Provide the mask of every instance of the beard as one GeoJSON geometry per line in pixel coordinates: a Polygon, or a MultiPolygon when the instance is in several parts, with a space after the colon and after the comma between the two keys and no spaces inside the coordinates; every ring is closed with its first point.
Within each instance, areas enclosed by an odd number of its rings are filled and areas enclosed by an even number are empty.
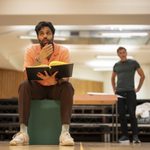
{"type": "Polygon", "coordinates": [[[46,38],[42,40],[39,40],[39,42],[41,46],[41,48],[48,44],[53,44],[53,38],[49,40],[49,39],[46,38]]]}

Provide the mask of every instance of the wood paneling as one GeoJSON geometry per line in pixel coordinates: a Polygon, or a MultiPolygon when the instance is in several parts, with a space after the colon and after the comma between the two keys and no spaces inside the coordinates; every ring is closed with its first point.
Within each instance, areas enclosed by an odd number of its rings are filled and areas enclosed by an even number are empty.
{"type": "MultiPolygon", "coordinates": [[[[24,76],[23,72],[14,71],[12,70],[8,70],[0,69],[0,99],[5,98],[19,97],[18,96],[18,87],[20,83],[24,78],[24,76]]],[[[86,94],[88,92],[103,92],[103,82],[93,81],[77,79],[71,78],[70,80],[73,85],[73,86],[75,90],[75,94],[79,95],[80,94],[86,94]]]]}
{"type": "Polygon", "coordinates": [[[94,81],[84,80],[72,78],[71,77],[70,81],[72,84],[75,90],[75,95],[87,94],[85,93],[89,92],[103,92],[103,82],[94,81]]]}
{"type": "Polygon", "coordinates": [[[8,98],[17,97],[18,95],[18,86],[20,82],[24,79],[24,75],[23,72],[14,71],[12,70],[8,70],[0,69],[0,96],[1,100],[3,98],[8,98]]]}

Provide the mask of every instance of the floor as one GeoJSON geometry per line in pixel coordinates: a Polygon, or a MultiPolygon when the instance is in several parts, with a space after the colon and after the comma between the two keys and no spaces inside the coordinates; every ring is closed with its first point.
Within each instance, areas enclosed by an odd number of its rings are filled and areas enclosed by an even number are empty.
{"type": "Polygon", "coordinates": [[[149,150],[150,146],[150,143],[146,142],[148,143],[134,144],[127,144],[111,143],[106,143],[90,142],[77,142],[76,141],[75,146],[66,146],[50,145],[37,145],[21,146],[9,146],[8,142],[0,142],[0,150],[134,150],[132,149],[139,150],[149,150]]]}

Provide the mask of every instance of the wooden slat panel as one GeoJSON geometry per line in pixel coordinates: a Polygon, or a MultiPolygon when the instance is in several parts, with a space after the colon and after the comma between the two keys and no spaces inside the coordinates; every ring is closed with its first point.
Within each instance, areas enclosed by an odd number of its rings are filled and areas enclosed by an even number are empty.
{"type": "Polygon", "coordinates": [[[75,93],[76,95],[85,94],[88,92],[103,92],[103,82],[94,81],[84,80],[72,78],[70,80],[75,90],[75,93]]]}
{"type": "Polygon", "coordinates": [[[17,92],[18,90],[18,86],[20,82],[24,79],[24,75],[23,72],[16,71],[10,70],[0,69],[0,98],[9,98],[16,97],[18,96],[17,92]]]}

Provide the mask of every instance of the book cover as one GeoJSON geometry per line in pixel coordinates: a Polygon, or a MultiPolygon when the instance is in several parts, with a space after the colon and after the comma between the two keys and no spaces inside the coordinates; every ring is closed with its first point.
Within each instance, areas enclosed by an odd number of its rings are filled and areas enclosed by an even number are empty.
{"type": "Polygon", "coordinates": [[[66,64],[62,64],[58,65],[60,64],[49,66],[48,65],[32,66],[26,67],[26,71],[28,80],[41,80],[37,75],[38,72],[45,74],[44,71],[47,71],[48,74],[51,75],[55,73],[57,71],[59,72],[56,74],[56,78],[59,79],[67,77],[71,77],[72,75],[73,69],[73,65],[75,64],[71,63],[64,63],[66,64]]]}

